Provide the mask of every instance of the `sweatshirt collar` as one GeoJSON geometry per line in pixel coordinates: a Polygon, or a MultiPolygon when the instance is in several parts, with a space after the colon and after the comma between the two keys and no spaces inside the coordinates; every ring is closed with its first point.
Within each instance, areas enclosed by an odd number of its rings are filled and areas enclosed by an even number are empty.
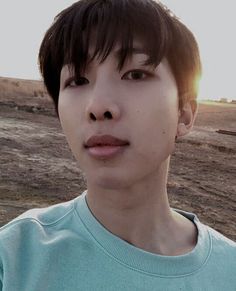
{"type": "Polygon", "coordinates": [[[199,270],[206,262],[210,254],[211,248],[211,240],[206,226],[200,222],[198,218],[195,214],[177,209],[173,208],[173,210],[191,220],[196,226],[198,230],[198,237],[196,246],[193,250],[183,255],[173,256],[165,256],[152,253],[136,247],[123,240],[106,229],[95,217],[90,210],[86,201],[86,195],[87,191],[84,191],[83,194],[75,199],[75,204],[76,210],[83,224],[89,232],[92,238],[98,245],[102,249],[117,261],[126,266],[141,272],[147,273],[151,275],[163,277],[174,277],[187,276],[199,270]]]}

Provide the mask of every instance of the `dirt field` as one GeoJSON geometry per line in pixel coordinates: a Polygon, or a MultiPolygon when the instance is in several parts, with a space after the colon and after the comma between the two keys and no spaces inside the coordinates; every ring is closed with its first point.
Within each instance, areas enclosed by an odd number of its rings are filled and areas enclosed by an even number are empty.
{"type": "MultiPolygon", "coordinates": [[[[0,85],[0,225],[4,224],[26,210],[35,207],[42,207],[71,199],[81,193],[86,187],[83,177],[69,149],[58,120],[55,116],[52,105],[40,88],[37,91],[24,96],[18,94],[16,90],[11,94],[1,91],[0,85]]],[[[209,103],[200,104],[199,112],[193,132],[188,136],[178,141],[175,154],[172,156],[168,187],[171,206],[196,213],[202,222],[206,223],[230,238],[236,241],[236,137],[217,133],[216,129],[226,129],[236,131],[236,105],[231,104],[209,103]]]]}

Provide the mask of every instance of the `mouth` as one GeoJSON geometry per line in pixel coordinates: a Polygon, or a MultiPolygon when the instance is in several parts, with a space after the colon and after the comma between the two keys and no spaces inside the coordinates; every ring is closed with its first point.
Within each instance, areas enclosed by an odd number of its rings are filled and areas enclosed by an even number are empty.
{"type": "Polygon", "coordinates": [[[122,153],[130,144],[127,140],[125,140],[109,135],[102,135],[98,136],[99,135],[90,137],[84,145],[85,149],[88,151],[89,155],[95,158],[100,159],[105,159],[113,157],[118,154],[122,153]]]}
{"type": "Polygon", "coordinates": [[[93,147],[114,146],[122,146],[127,145],[130,143],[126,140],[120,139],[120,138],[109,135],[96,135],[92,136],[85,142],[84,147],[87,148],[93,147]]]}

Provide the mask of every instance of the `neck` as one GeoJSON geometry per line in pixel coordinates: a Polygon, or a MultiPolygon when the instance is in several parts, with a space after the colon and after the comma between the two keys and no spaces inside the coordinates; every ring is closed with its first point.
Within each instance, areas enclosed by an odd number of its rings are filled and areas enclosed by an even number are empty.
{"type": "Polygon", "coordinates": [[[190,224],[194,225],[185,218],[171,210],[168,200],[166,186],[168,167],[168,163],[166,163],[155,176],[149,177],[145,177],[145,180],[139,181],[134,185],[111,189],[102,188],[92,184],[88,181],[87,202],[90,209],[93,214],[104,227],[115,235],[135,246],[150,252],[171,255],[178,253],[182,253],[191,239],[191,244],[194,243],[188,232],[186,239],[189,242],[183,244],[183,239],[178,235],[184,228],[190,230],[190,224]]]}

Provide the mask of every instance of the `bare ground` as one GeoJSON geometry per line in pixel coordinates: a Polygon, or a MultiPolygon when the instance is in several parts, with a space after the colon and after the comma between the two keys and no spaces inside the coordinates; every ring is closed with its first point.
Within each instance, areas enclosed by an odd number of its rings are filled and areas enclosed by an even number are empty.
{"type": "MultiPolygon", "coordinates": [[[[52,103],[45,98],[13,97],[0,97],[0,225],[4,224],[26,210],[35,207],[45,207],[49,205],[69,200],[78,195],[86,188],[86,184],[74,158],[73,158],[61,129],[59,122],[54,113],[52,103]]],[[[236,104],[205,103],[200,105],[198,117],[193,132],[188,136],[179,140],[176,145],[176,150],[172,157],[169,177],[168,188],[171,206],[196,213],[202,222],[206,223],[230,238],[236,241],[236,136],[225,135],[217,133],[216,129],[236,130],[236,104]]]]}

